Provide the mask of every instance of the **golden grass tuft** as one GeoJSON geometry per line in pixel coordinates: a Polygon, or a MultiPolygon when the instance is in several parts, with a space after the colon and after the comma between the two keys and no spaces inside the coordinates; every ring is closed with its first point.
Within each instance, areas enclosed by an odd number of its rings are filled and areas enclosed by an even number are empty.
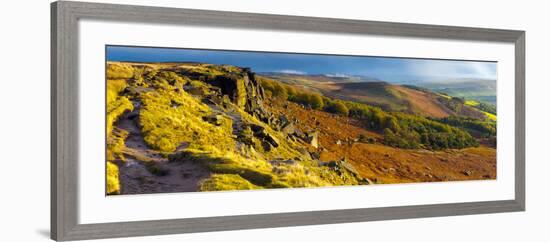
{"type": "Polygon", "coordinates": [[[246,190],[261,189],[262,187],[257,186],[251,183],[247,180],[238,175],[234,174],[214,174],[209,178],[203,181],[200,185],[199,190],[202,191],[218,191],[241,190],[246,190]]]}
{"type": "Polygon", "coordinates": [[[122,63],[108,63],[106,73],[107,71],[107,78],[110,79],[128,79],[133,77],[134,75],[134,69],[130,64],[122,63]]]}
{"type": "Polygon", "coordinates": [[[125,139],[127,138],[128,134],[127,130],[116,129],[111,132],[111,135],[108,136],[107,141],[107,160],[109,161],[120,160],[124,161],[125,160],[124,156],[123,152],[124,153],[126,148],[125,143],[125,139]]]}
{"type": "Polygon", "coordinates": [[[106,122],[107,128],[107,133],[108,137],[111,134],[113,127],[114,122],[123,114],[127,111],[132,111],[134,107],[132,103],[128,98],[124,97],[119,97],[119,98],[112,102],[108,104],[107,109],[107,124],[106,122]]]}
{"type": "Polygon", "coordinates": [[[107,184],[107,194],[111,195],[114,194],[120,194],[119,170],[118,166],[115,164],[111,162],[107,162],[107,178],[106,176],[107,184]]]}

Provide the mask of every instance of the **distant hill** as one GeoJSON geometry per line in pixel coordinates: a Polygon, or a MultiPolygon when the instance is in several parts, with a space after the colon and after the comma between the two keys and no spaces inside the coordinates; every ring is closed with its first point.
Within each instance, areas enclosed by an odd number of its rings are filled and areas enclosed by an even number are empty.
{"type": "Polygon", "coordinates": [[[496,104],[496,93],[497,89],[495,80],[479,79],[456,79],[452,80],[447,80],[437,81],[423,82],[415,83],[415,85],[421,87],[429,89],[435,92],[445,93],[446,94],[452,96],[484,102],[487,102],[492,104],[496,104]]]}
{"type": "Polygon", "coordinates": [[[470,106],[466,105],[459,99],[453,99],[449,96],[430,91],[429,88],[418,87],[407,85],[397,85],[377,80],[357,77],[347,78],[334,78],[326,76],[295,75],[281,75],[271,74],[269,77],[289,84],[298,85],[308,89],[316,91],[333,98],[359,102],[380,107],[387,111],[398,111],[430,117],[439,118],[457,115],[478,118],[485,118],[484,113],[470,106]]]}

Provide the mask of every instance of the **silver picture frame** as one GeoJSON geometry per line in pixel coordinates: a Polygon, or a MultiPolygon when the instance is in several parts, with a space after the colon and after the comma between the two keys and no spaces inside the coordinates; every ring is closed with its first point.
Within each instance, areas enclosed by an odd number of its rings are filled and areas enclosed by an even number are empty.
{"type": "Polygon", "coordinates": [[[51,238],[59,241],[170,234],[247,229],[356,222],[445,216],[524,211],[525,207],[525,31],[385,22],[262,14],[140,6],[61,1],[51,3],[51,222],[51,238]],[[78,144],[79,140],[78,123],[79,110],[78,51],[78,22],[83,19],[109,21],[199,26],[209,26],[251,29],[260,29],[360,35],[373,35],[509,43],[515,46],[515,199],[509,200],[372,208],[360,208],[337,210],[230,216],[191,218],[147,221],[84,224],[78,223],[78,144]]]}

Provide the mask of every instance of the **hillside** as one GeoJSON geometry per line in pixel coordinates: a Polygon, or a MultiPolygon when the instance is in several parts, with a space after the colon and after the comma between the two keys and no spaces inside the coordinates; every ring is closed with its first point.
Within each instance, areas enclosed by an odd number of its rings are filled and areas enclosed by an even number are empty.
{"type": "Polygon", "coordinates": [[[377,183],[399,183],[456,180],[491,179],[496,178],[496,149],[486,146],[474,147],[463,149],[435,150],[417,149],[419,150],[401,149],[384,145],[384,134],[367,130],[362,124],[356,120],[320,111],[303,109],[300,105],[289,102],[274,101],[270,107],[273,112],[288,115],[289,118],[297,120],[297,128],[308,130],[313,129],[319,130],[319,143],[323,145],[319,153],[319,160],[327,162],[333,160],[345,159],[356,168],[359,174],[377,183]],[[357,137],[370,137],[365,141],[357,137]],[[315,116],[315,120],[310,117],[315,116]]]}
{"type": "MultiPolygon", "coordinates": [[[[476,119],[430,119],[412,114],[418,109],[422,112],[445,112],[443,108],[437,110],[418,104],[410,105],[411,109],[403,113],[386,112],[378,107],[339,99],[314,92],[313,87],[300,84],[287,85],[275,80],[258,76],[249,69],[234,66],[193,63],[149,63],[107,62],[107,194],[129,194],[308,187],[333,186],[385,183],[484,179],[492,179],[496,177],[494,144],[485,144],[484,140],[496,136],[491,123],[476,119]]],[[[422,100],[423,91],[391,85],[388,92],[395,92],[406,99],[422,100]]],[[[344,90],[348,91],[358,89],[348,83],[344,90]]],[[[382,89],[389,87],[383,83],[382,89]]]]}

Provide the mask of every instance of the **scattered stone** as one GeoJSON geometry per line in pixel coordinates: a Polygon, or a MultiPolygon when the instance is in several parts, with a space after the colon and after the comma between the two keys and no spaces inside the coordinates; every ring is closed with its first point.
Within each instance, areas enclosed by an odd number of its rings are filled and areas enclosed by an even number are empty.
{"type": "Polygon", "coordinates": [[[337,140],[336,143],[336,145],[340,146],[342,143],[342,141],[341,140],[337,140]]]}
{"type": "Polygon", "coordinates": [[[366,185],[376,184],[373,182],[373,181],[367,178],[362,178],[362,182],[366,185]]]}
{"type": "Polygon", "coordinates": [[[177,151],[186,149],[189,145],[189,143],[187,142],[182,142],[176,149],[177,151]]]}
{"type": "Polygon", "coordinates": [[[474,173],[472,171],[468,170],[464,171],[463,170],[463,174],[467,176],[470,176],[474,173]]]}
{"type": "Polygon", "coordinates": [[[350,172],[357,176],[359,176],[359,172],[353,167],[353,165],[346,161],[348,160],[344,159],[340,161],[340,166],[344,168],[350,172]]]}
{"type": "Polygon", "coordinates": [[[223,115],[218,114],[214,114],[212,115],[211,115],[203,117],[203,120],[209,123],[213,124],[217,126],[219,126],[223,124],[223,119],[224,119],[223,115]]]}
{"type": "Polygon", "coordinates": [[[181,104],[174,101],[175,100],[170,100],[171,104],[169,105],[173,108],[179,108],[177,107],[181,106],[181,104]]]}
{"type": "Polygon", "coordinates": [[[186,91],[192,95],[202,96],[208,94],[209,92],[208,88],[204,86],[195,86],[193,87],[189,87],[185,88],[187,89],[186,91]]]}
{"type": "Polygon", "coordinates": [[[318,152],[309,152],[311,157],[314,159],[320,159],[320,153],[318,152]]]}

